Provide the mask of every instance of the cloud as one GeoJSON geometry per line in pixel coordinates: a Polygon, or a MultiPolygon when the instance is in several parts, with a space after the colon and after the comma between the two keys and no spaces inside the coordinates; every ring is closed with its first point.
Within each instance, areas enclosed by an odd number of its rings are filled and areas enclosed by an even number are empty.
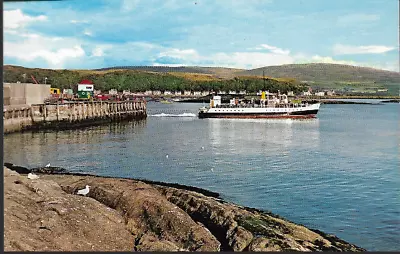
{"type": "Polygon", "coordinates": [[[334,54],[339,55],[363,54],[379,54],[388,52],[393,50],[397,48],[396,47],[382,46],[377,45],[363,46],[352,46],[348,45],[336,44],[333,48],[334,54]]]}
{"type": "Polygon", "coordinates": [[[90,31],[86,29],[83,33],[85,34],[83,35],[89,36],[93,36],[93,33],[90,31]]]}
{"type": "Polygon", "coordinates": [[[351,14],[340,16],[337,19],[337,23],[341,25],[345,25],[354,24],[361,22],[361,23],[370,22],[376,21],[380,19],[380,16],[375,14],[367,14],[360,13],[356,14],[351,14]]]}
{"type": "Polygon", "coordinates": [[[22,34],[23,40],[16,42],[12,42],[4,41],[4,56],[15,58],[21,61],[31,63],[39,59],[45,60],[50,68],[62,68],[68,60],[80,58],[84,56],[85,52],[79,42],[74,39],[51,37],[46,37],[36,34],[22,34]]]}
{"type": "Polygon", "coordinates": [[[140,0],[123,0],[121,4],[121,11],[124,12],[129,12],[135,9],[140,2],[140,0]]]}
{"type": "Polygon", "coordinates": [[[173,58],[177,58],[186,60],[189,59],[194,59],[192,60],[199,59],[200,57],[196,50],[192,49],[182,49],[184,50],[176,49],[170,49],[170,50],[163,52],[162,51],[159,55],[159,57],[163,57],[167,56],[173,58]]]}
{"type": "Polygon", "coordinates": [[[310,57],[302,56],[298,56],[296,62],[297,63],[325,63],[340,64],[353,65],[357,65],[357,63],[353,61],[341,60],[336,60],[331,57],[327,56],[314,55],[310,57]]]}
{"type": "Polygon", "coordinates": [[[270,52],[274,54],[289,55],[290,53],[290,51],[289,50],[285,50],[281,48],[265,44],[262,44],[254,48],[250,48],[250,50],[261,50],[265,49],[270,51],[270,52]]]}
{"type": "Polygon", "coordinates": [[[99,47],[95,48],[92,52],[92,56],[96,57],[100,57],[104,55],[104,52],[102,48],[97,48],[99,47]]]}
{"type": "Polygon", "coordinates": [[[87,24],[90,22],[86,20],[70,20],[70,23],[75,24],[80,24],[78,23],[87,24]]]}
{"type": "Polygon", "coordinates": [[[173,65],[194,65],[227,67],[244,68],[256,68],[271,65],[277,65],[293,63],[294,59],[290,55],[272,53],[258,52],[238,52],[228,53],[222,52],[206,55],[201,55],[194,49],[169,49],[160,53],[154,64],[161,65],[159,64],[166,65],[168,64],[164,61],[169,58],[173,65]]]}
{"type": "MultiPolygon", "coordinates": [[[[351,46],[339,44],[331,46],[332,37],[322,37],[315,32],[319,28],[307,13],[292,20],[296,15],[282,15],[282,10],[273,10],[273,6],[266,6],[263,0],[255,0],[251,2],[222,0],[216,2],[217,9],[213,1],[197,0],[197,7],[190,1],[181,4],[178,0],[160,1],[158,5],[152,2],[126,0],[120,5],[105,8],[97,6],[89,10],[63,5],[57,9],[53,5],[43,8],[38,5],[22,8],[25,10],[41,9],[48,16],[27,14],[19,9],[4,11],[5,52],[6,60],[32,67],[40,66],[52,68],[96,68],[119,65],[160,65],[179,66],[186,65],[218,66],[242,68],[254,68],[271,65],[278,65],[305,62],[321,62],[360,65],[362,60],[379,68],[394,69],[393,64],[382,64],[392,60],[394,54],[378,55],[392,50],[396,47],[382,46],[351,46]],[[289,41],[297,38],[290,48],[279,47],[279,41],[289,41]],[[341,60],[339,55],[359,54],[345,59],[354,61],[341,60]],[[296,30],[296,27],[310,27],[314,28],[306,31],[296,30]],[[260,33],[266,24],[268,24],[268,33],[260,33]],[[374,59],[360,54],[375,54],[374,59]],[[248,23],[237,20],[238,16],[246,19],[248,23]],[[274,46],[263,42],[272,43],[269,38],[274,38],[274,46]],[[298,37],[299,32],[308,36],[298,37]],[[202,22],[207,16],[207,23],[202,22]],[[282,34],[281,30],[290,31],[282,34]],[[81,25],[90,23],[90,26],[81,25]]],[[[373,22],[381,18],[377,15],[350,15],[339,17],[335,14],[326,19],[334,25],[336,21],[344,23],[353,20],[373,22]]],[[[349,30],[341,26],[339,36],[349,38],[348,43],[357,45],[357,41],[350,41],[349,30]]],[[[379,37],[379,39],[391,42],[390,38],[379,37]]],[[[375,32],[368,27],[367,31],[375,32]]]]}
{"type": "Polygon", "coordinates": [[[102,57],[106,55],[105,51],[112,49],[113,47],[112,45],[108,44],[109,45],[104,45],[96,46],[92,51],[92,52],[91,56],[96,57],[102,57]]]}
{"type": "Polygon", "coordinates": [[[36,16],[30,16],[25,14],[20,10],[22,9],[17,9],[13,10],[6,10],[3,12],[4,16],[3,15],[4,24],[4,28],[9,29],[16,29],[24,26],[29,23],[37,21],[46,21],[48,20],[47,16],[41,15],[34,17],[36,16]]]}

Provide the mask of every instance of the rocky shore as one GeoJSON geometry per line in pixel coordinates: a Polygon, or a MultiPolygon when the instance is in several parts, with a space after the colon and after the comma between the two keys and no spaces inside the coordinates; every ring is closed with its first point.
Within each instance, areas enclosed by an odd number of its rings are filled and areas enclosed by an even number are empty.
{"type": "Polygon", "coordinates": [[[4,245],[6,251],[365,251],[365,250],[331,235],[296,224],[271,213],[249,208],[226,202],[215,193],[191,187],[138,180],[72,174],[62,170],[55,173],[45,168],[33,170],[39,179],[29,179],[27,175],[31,170],[7,164],[14,170],[4,167],[4,245]],[[87,185],[91,186],[87,196],[76,195],[79,189],[83,189],[87,185]]]}

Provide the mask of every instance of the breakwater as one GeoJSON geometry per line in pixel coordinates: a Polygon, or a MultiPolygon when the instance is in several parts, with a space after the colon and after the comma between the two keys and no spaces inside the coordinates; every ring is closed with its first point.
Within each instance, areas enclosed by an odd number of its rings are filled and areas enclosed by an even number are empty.
{"type": "Polygon", "coordinates": [[[100,124],[110,122],[115,122],[129,120],[141,120],[147,117],[145,101],[101,102],[78,102],[58,104],[42,104],[11,106],[5,106],[3,112],[4,133],[9,133],[27,130],[56,129],[63,129],[76,128],[100,124]]]}

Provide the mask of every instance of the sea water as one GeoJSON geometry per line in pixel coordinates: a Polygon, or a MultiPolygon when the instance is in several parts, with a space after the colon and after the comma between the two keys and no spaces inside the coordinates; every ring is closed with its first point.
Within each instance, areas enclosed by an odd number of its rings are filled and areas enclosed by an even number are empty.
{"type": "Polygon", "coordinates": [[[198,119],[196,115],[202,104],[169,104],[149,103],[147,121],[113,124],[70,131],[10,134],[4,137],[4,160],[21,166],[36,167],[48,164],[66,168],[71,171],[91,173],[101,175],[139,178],[197,186],[221,193],[224,199],[242,205],[272,211],[294,222],[332,234],[369,250],[400,250],[400,182],[399,159],[399,104],[369,105],[336,105],[322,104],[316,119],[305,120],[233,119],[198,119]]]}

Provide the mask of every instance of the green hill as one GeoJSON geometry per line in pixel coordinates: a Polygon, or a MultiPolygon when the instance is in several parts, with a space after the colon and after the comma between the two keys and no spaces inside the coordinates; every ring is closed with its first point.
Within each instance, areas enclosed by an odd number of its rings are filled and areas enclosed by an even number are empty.
{"type": "Polygon", "coordinates": [[[309,64],[293,64],[277,66],[271,66],[238,72],[237,75],[254,75],[261,76],[264,70],[266,76],[269,76],[277,78],[294,78],[298,80],[319,82],[323,81],[362,82],[391,83],[400,83],[400,73],[396,72],[376,69],[372,68],[347,65],[318,63],[313,63],[309,64]]]}
{"type": "Polygon", "coordinates": [[[159,90],[182,91],[186,90],[197,91],[221,90],[226,91],[232,90],[237,91],[245,90],[249,92],[254,92],[264,89],[276,92],[279,90],[284,93],[290,91],[299,92],[307,90],[306,85],[293,80],[266,78],[265,81],[259,77],[248,76],[228,78],[218,78],[218,75],[230,74],[229,69],[209,68],[202,68],[203,72],[199,74],[199,70],[195,67],[191,68],[172,67],[154,68],[144,67],[140,70],[129,68],[121,69],[122,67],[109,68],[98,70],[58,70],[31,68],[27,68],[16,66],[6,65],[4,68],[4,82],[33,82],[32,75],[38,82],[43,83],[46,77],[46,82],[55,88],[69,88],[76,89],[77,84],[84,79],[90,79],[95,85],[95,89],[105,91],[112,89],[117,89],[118,91],[127,90],[141,92],[148,90],[159,90]],[[213,73],[211,74],[204,74],[205,70],[213,73]]]}
{"type": "Polygon", "coordinates": [[[245,89],[252,90],[262,88],[262,81],[263,72],[269,83],[274,82],[292,84],[304,83],[311,86],[315,90],[333,89],[337,91],[358,93],[362,94],[375,93],[382,89],[388,92],[377,92],[383,95],[399,95],[400,81],[400,73],[371,68],[337,64],[313,63],[311,64],[293,64],[277,66],[270,66],[249,70],[219,67],[210,67],[188,66],[179,67],[157,66],[122,66],[93,70],[65,70],[31,69],[9,65],[4,67],[6,82],[12,82],[21,81],[21,75],[26,72],[29,80],[31,73],[41,81],[45,77],[49,77],[48,82],[57,87],[64,87],[77,82],[82,78],[94,79],[101,88],[107,89],[113,87],[141,90],[149,88],[154,89],[164,89],[160,84],[169,81],[172,85],[164,88],[168,89],[198,89],[202,90],[211,87],[215,90],[224,87],[235,89],[245,89]]]}
{"type": "Polygon", "coordinates": [[[246,71],[243,69],[230,68],[220,67],[211,67],[189,66],[172,67],[166,66],[117,66],[113,67],[98,69],[95,70],[98,71],[121,70],[131,70],[151,72],[155,72],[172,73],[176,72],[183,73],[191,73],[208,74],[213,75],[217,78],[224,78],[229,79],[234,77],[236,72],[246,71]]]}
{"type": "Polygon", "coordinates": [[[257,76],[263,75],[263,71],[266,76],[276,78],[293,78],[299,81],[303,81],[307,83],[314,89],[332,89],[340,91],[352,91],[362,93],[373,93],[380,89],[389,89],[385,94],[390,95],[399,95],[400,81],[400,72],[395,72],[365,67],[337,64],[312,63],[310,64],[295,64],[276,66],[271,66],[237,72],[236,75],[257,76]]]}

